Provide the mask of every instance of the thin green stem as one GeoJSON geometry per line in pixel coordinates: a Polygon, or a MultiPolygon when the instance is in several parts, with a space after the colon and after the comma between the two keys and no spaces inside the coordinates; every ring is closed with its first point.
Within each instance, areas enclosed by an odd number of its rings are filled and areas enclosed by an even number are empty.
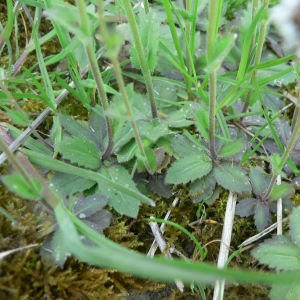
{"type": "Polygon", "coordinates": [[[115,51],[111,51],[109,41],[109,36],[105,20],[103,16],[104,16],[103,4],[103,0],[98,0],[98,13],[102,36],[104,41],[107,46],[107,51],[112,63],[114,67],[116,77],[120,92],[121,92],[126,109],[126,113],[134,133],[135,139],[141,154],[144,159],[146,163],[146,169],[150,170],[145,151],[138,130],[137,126],[135,122],[131,107],[130,102],[127,95],[123,78],[118,58],[118,53],[115,51]]]}
{"type": "MultiPolygon", "coordinates": [[[[281,170],[285,164],[291,152],[294,148],[299,138],[300,128],[300,118],[298,118],[296,122],[295,126],[290,139],[283,154],[280,162],[278,165],[278,169],[281,170]]],[[[267,191],[264,196],[263,199],[264,200],[268,199],[276,182],[276,179],[278,175],[274,173],[272,177],[271,181],[268,187],[267,191]]]]}
{"type": "MultiPolygon", "coordinates": [[[[212,159],[216,159],[217,155],[215,145],[215,125],[216,103],[216,96],[217,74],[217,70],[213,70],[209,75],[209,140],[209,145],[211,157],[212,159]]],[[[207,43],[207,61],[208,65],[214,60],[213,53],[215,43],[217,35],[217,31],[220,17],[219,12],[220,8],[218,0],[211,0],[209,3],[208,16],[208,20],[207,43]]]]}
{"type": "Polygon", "coordinates": [[[124,7],[128,20],[131,30],[134,42],[137,52],[139,62],[144,78],[147,91],[148,98],[150,103],[152,115],[153,118],[157,118],[158,116],[156,104],[155,99],[155,94],[153,85],[150,71],[144,54],[144,50],[141,41],[136,21],[134,13],[131,5],[130,0],[124,0],[123,3],[124,7]]]}
{"type": "Polygon", "coordinates": [[[148,0],[144,0],[143,2],[146,15],[147,14],[149,13],[149,5],[148,0]]]}
{"type": "MultiPolygon", "coordinates": [[[[97,60],[93,46],[93,39],[91,31],[90,33],[89,23],[87,15],[85,8],[85,4],[83,0],[77,0],[78,11],[79,11],[81,25],[83,33],[87,36],[87,41],[85,44],[85,48],[90,64],[93,76],[96,84],[102,107],[105,112],[109,109],[109,105],[102,77],[98,67],[97,60]]],[[[108,133],[108,145],[103,155],[102,156],[102,160],[107,159],[111,154],[113,150],[114,143],[113,136],[113,127],[111,118],[107,115],[105,115],[106,124],[108,133]]]]}
{"type": "MultiPolygon", "coordinates": [[[[172,13],[171,6],[169,0],[163,0],[163,2],[165,9],[169,26],[174,44],[174,45],[176,49],[180,64],[181,68],[181,69],[186,70],[186,65],[183,54],[179,39],[177,33],[174,20],[172,13]]],[[[191,82],[186,74],[182,73],[184,80],[188,97],[189,100],[193,99],[193,94],[191,88],[191,82]]]]}
{"type": "MultiPolygon", "coordinates": [[[[266,37],[267,27],[267,20],[263,20],[261,23],[259,30],[258,42],[254,61],[254,66],[256,66],[260,64],[261,57],[266,37]]],[[[247,94],[244,106],[242,112],[244,113],[248,110],[250,103],[251,98],[253,91],[249,90],[247,94]]],[[[256,78],[257,74],[257,70],[256,68],[252,74],[250,81],[250,84],[253,84],[256,78]]],[[[254,7],[253,7],[253,11],[256,13],[258,10],[258,5],[257,0],[254,0],[253,6],[255,5],[256,5],[255,10],[254,7]]],[[[267,0],[263,2],[265,6],[268,7],[269,1],[267,0]]],[[[253,35],[252,40],[252,46],[255,40],[255,35],[253,35]]]]}

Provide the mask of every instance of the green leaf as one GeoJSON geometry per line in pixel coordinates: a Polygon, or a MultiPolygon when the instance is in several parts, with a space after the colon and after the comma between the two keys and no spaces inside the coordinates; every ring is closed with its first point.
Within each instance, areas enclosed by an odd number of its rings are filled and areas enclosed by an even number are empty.
{"type": "Polygon", "coordinates": [[[193,108],[192,103],[186,103],[181,109],[176,111],[172,113],[168,116],[168,123],[170,127],[180,128],[182,127],[186,127],[191,125],[194,123],[193,118],[193,108]]]}
{"type": "Polygon", "coordinates": [[[195,179],[200,178],[206,175],[211,171],[212,167],[212,162],[207,160],[207,156],[203,154],[191,155],[180,159],[174,163],[172,165],[167,172],[166,179],[165,178],[166,183],[171,183],[175,184],[186,183],[190,181],[194,181],[195,179]]]}
{"type": "Polygon", "coordinates": [[[299,247],[300,247],[300,206],[293,208],[292,214],[290,216],[290,232],[292,241],[299,247]]]}
{"type": "Polygon", "coordinates": [[[3,184],[7,186],[9,190],[17,195],[26,199],[33,200],[37,200],[39,199],[41,195],[42,187],[40,183],[37,179],[33,178],[30,178],[30,183],[29,183],[19,174],[13,174],[9,175],[6,175],[1,177],[3,184]]]}
{"type": "Polygon", "coordinates": [[[134,156],[138,148],[138,147],[135,140],[133,138],[131,141],[126,144],[126,145],[121,148],[117,154],[117,158],[118,162],[126,162],[132,159],[134,156]]]}
{"type": "Polygon", "coordinates": [[[257,201],[260,201],[257,199],[249,197],[242,200],[236,205],[236,209],[235,214],[240,216],[241,217],[247,217],[255,214],[255,208],[257,201]]]}
{"type": "Polygon", "coordinates": [[[272,170],[273,174],[278,175],[285,176],[284,171],[283,173],[280,167],[281,161],[281,159],[279,155],[275,153],[270,156],[270,161],[272,168],[272,170]]]}
{"type": "Polygon", "coordinates": [[[218,184],[219,184],[223,187],[233,192],[237,192],[237,193],[249,191],[251,190],[251,186],[248,178],[245,173],[244,169],[240,166],[236,164],[232,164],[231,162],[220,162],[219,165],[215,166],[213,170],[213,174],[218,184]]]}
{"type": "Polygon", "coordinates": [[[255,207],[254,217],[255,219],[255,224],[259,232],[260,232],[266,228],[270,225],[271,225],[271,215],[269,207],[269,205],[267,202],[257,201],[255,207]]]}
{"type": "Polygon", "coordinates": [[[275,268],[276,270],[280,270],[291,271],[300,270],[300,262],[299,258],[300,254],[300,248],[292,243],[290,239],[287,236],[279,235],[267,240],[251,252],[252,256],[258,260],[262,264],[266,264],[271,268],[275,268]]]}
{"type": "Polygon", "coordinates": [[[214,51],[212,60],[208,62],[208,64],[205,71],[209,73],[215,70],[219,69],[219,68],[231,49],[234,45],[234,43],[235,39],[233,35],[228,36],[224,35],[217,40],[215,45],[214,46],[214,51]]]}
{"type": "Polygon", "coordinates": [[[266,191],[269,185],[271,178],[270,180],[270,175],[268,179],[268,174],[264,173],[261,169],[254,168],[250,168],[250,173],[249,175],[251,182],[254,194],[257,196],[261,197],[266,191]]]}
{"type": "Polygon", "coordinates": [[[205,140],[209,140],[209,114],[208,109],[203,106],[202,106],[197,110],[196,110],[194,114],[195,122],[195,126],[196,126],[198,131],[202,136],[205,140]]]}
{"type": "Polygon", "coordinates": [[[52,170],[66,173],[80,176],[93,181],[100,182],[104,184],[120,191],[150,205],[155,206],[154,201],[137,191],[129,188],[124,187],[124,185],[116,182],[96,172],[86,169],[77,167],[41,154],[32,151],[27,149],[23,149],[24,154],[27,156],[32,163],[45,168],[52,170]]]}
{"type": "Polygon", "coordinates": [[[30,121],[29,115],[24,111],[21,112],[16,110],[8,110],[6,113],[11,119],[13,123],[19,125],[24,126],[28,126],[28,125],[30,121]]]}
{"type": "MultiPolygon", "coordinates": [[[[150,11],[147,15],[143,8],[139,12],[139,25],[138,29],[145,57],[148,64],[148,68],[151,70],[154,70],[157,62],[157,54],[159,41],[159,37],[160,29],[159,31],[160,23],[157,19],[155,11],[150,11]]],[[[134,43],[130,52],[131,54],[131,58],[133,65],[137,68],[141,69],[138,58],[137,50],[134,43]]]]}
{"type": "Polygon", "coordinates": [[[149,139],[153,142],[157,141],[158,139],[159,138],[163,136],[168,134],[168,126],[166,122],[160,121],[157,119],[155,119],[149,122],[147,121],[142,121],[142,120],[137,123],[139,132],[141,137],[145,137],[149,139]]]}
{"type": "Polygon", "coordinates": [[[222,158],[226,158],[233,157],[236,162],[237,160],[236,156],[239,154],[243,154],[248,146],[248,143],[244,141],[239,139],[240,140],[236,140],[228,142],[222,146],[218,154],[218,157],[222,158]]]}
{"type": "Polygon", "coordinates": [[[189,195],[193,198],[193,202],[197,203],[200,202],[205,199],[215,191],[216,187],[216,181],[212,174],[208,174],[208,175],[196,180],[190,184],[189,195]]]}
{"type": "MultiPolygon", "coordinates": [[[[124,193],[113,189],[111,187],[104,184],[99,184],[99,188],[102,194],[106,195],[106,196],[110,197],[109,205],[111,205],[118,213],[127,215],[131,217],[136,218],[139,210],[140,202],[139,200],[124,193]]],[[[108,168],[102,168],[100,171],[101,174],[117,183],[122,184],[125,188],[129,188],[134,191],[139,192],[138,191],[127,170],[124,167],[115,165],[108,168]]]]}
{"type": "Polygon", "coordinates": [[[50,182],[54,185],[55,189],[58,189],[62,195],[67,196],[73,195],[74,194],[91,188],[97,182],[78,176],[80,175],[66,174],[68,173],[55,172],[53,177],[50,182]]]}
{"type": "Polygon", "coordinates": [[[93,142],[80,138],[74,137],[76,138],[67,138],[60,142],[56,145],[56,149],[61,153],[64,159],[68,159],[73,163],[77,163],[78,165],[83,166],[87,168],[96,169],[100,167],[101,154],[96,146],[93,142]]]}
{"type": "Polygon", "coordinates": [[[83,139],[97,143],[97,138],[94,136],[96,135],[92,130],[75,120],[69,116],[66,116],[62,114],[58,114],[60,122],[64,129],[70,134],[74,137],[82,138],[83,139]]]}
{"type": "Polygon", "coordinates": [[[272,300],[283,300],[281,299],[288,300],[294,300],[299,299],[300,291],[300,284],[299,286],[300,278],[300,273],[298,272],[294,272],[289,274],[293,274],[293,277],[289,283],[283,284],[279,283],[277,284],[273,284],[272,287],[269,297],[272,300]]]}
{"type": "Polygon", "coordinates": [[[201,153],[202,151],[202,149],[201,149],[195,145],[192,141],[185,136],[179,135],[175,135],[173,139],[172,140],[172,145],[175,152],[181,157],[192,155],[197,155],[201,153]]]}
{"type": "Polygon", "coordinates": [[[283,183],[282,184],[274,186],[270,195],[269,200],[271,201],[275,201],[279,199],[279,198],[283,198],[288,197],[292,195],[294,191],[294,189],[291,184],[283,183]]]}

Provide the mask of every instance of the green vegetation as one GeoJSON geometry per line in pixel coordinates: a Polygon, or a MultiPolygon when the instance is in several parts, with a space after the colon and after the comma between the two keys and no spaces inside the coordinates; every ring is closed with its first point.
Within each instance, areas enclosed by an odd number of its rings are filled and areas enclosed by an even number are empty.
{"type": "MultiPolygon", "coordinates": [[[[39,299],[44,295],[59,299],[121,299],[130,290],[162,290],[161,296],[173,299],[188,296],[204,299],[247,299],[250,288],[254,299],[266,299],[268,292],[271,299],[295,299],[299,292],[299,224],[298,193],[300,160],[298,86],[300,70],[296,60],[299,45],[288,41],[299,35],[296,17],[289,20],[295,28],[293,35],[285,37],[291,55],[284,55],[280,43],[281,38],[269,21],[272,10],[272,21],[276,26],[276,1],[259,0],[247,1],[217,0],[107,1],[22,0],[15,3],[8,1],[1,16],[0,46],[2,67],[0,71],[1,123],[0,131],[1,165],[7,160],[14,170],[3,164],[1,180],[9,191],[1,189],[0,223],[5,229],[0,237],[3,264],[1,270],[0,298],[39,299]],[[277,236],[264,240],[249,253],[246,240],[259,233],[261,238],[277,217],[277,236]],[[163,223],[163,239],[153,232],[162,253],[154,258],[146,256],[153,240],[149,225],[154,231],[155,223],[163,223]],[[179,290],[185,283],[185,293],[150,280],[176,284],[179,290]],[[27,284],[22,283],[21,277],[32,276],[33,281],[27,284]],[[15,254],[4,252],[15,248],[23,252],[15,254]],[[290,217],[283,227],[283,213],[290,217]],[[5,287],[8,278],[13,278],[9,287],[5,287]],[[224,288],[225,281],[236,285],[224,288]],[[170,259],[172,250],[178,258],[170,259]]],[[[289,15],[285,0],[279,8],[289,15]]]]}

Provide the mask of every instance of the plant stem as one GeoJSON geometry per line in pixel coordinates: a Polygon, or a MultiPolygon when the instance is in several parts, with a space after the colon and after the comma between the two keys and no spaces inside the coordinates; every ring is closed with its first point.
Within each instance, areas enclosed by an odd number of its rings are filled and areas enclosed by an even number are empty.
{"type": "MultiPolygon", "coordinates": [[[[298,118],[296,122],[295,126],[290,139],[283,154],[280,162],[278,166],[278,169],[281,170],[286,162],[291,152],[294,148],[299,138],[300,128],[300,118],[298,118]]],[[[276,174],[274,173],[271,179],[271,181],[268,187],[267,191],[264,196],[262,200],[267,200],[269,197],[276,182],[276,181],[278,174],[276,174]]]]}
{"type": "MultiPolygon", "coordinates": [[[[165,9],[167,17],[168,22],[170,29],[174,45],[176,49],[180,64],[181,68],[181,69],[186,70],[186,65],[183,54],[179,39],[177,35],[177,33],[171,8],[171,4],[170,4],[169,0],[163,0],[163,2],[165,9]]],[[[191,88],[191,82],[186,74],[182,73],[185,82],[186,90],[188,95],[188,99],[191,100],[193,99],[193,94],[191,88]]]]}
{"type": "Polygon", "coordinates": [[[141,41],[134,13],[131,5],[130,0],[124,0],[123,3],[128,20],[131,30],[134,42],[137,52],[139,62],[144,78],[147,91],[148,98],[151,106],[152,117],[157,118],[158,116],[156,104],[155,99],[155,95],[152,80],[150,71],[144,54],[144,50],[141,41]]]}
{"type": "MultiPolygon", "coordinates": [[[[214,160],[217,156],[215,146],[215,125],[216,103],[216,96],[217,74],[217,70],[212,70],[209,75],[209,140],[209,145],[211,157],[214,160]]],[[[209,2],[208,17],[207,44],[207,62],[208,66],[214,59],[213,52],[217,34],[220,4],[218,0],[212,0],[209,2]]]]}
{"type": "MultiPolygon", "coordinates": [[[[86,42],[85,48],[90,64],[94,79],[96,84],[102,107],[105,112],[108,110],[109,106],[107,97],[104,86],[103,80],[101,74],[99,70],[95,53],[93,46],[93,42],[92,34],[90,31],[88,18],[85,9],[85,4],[83,0],[76,0],[79,12],[82,30],[84,34],[91,40],[86,42]]],[[[113,150],[114,143],[113,136],[113,127],[111,118],[107,115],[105,115],[106,124],[108,133],[108,145],[103,155],[102,156],[102,160],[107,159],[111,154],[113,150]]]]}
{"type": "MultiPolygon", "coordinates": [[[[263,48],[265,41],[267,29],[267,25],[268,21],[266,19],[261,22],[259,32],[257,48],[254,61],[254,66],[255,66],[259,65],[261,58],[263,48]]],[[[245,113],[248,109],[249,107],[252,94],[252,90],[249,90],[246,97],[245,103],[243,108],[242,113],[245,113]]],[[[250,84],[253,84],[256,78],[257,74],[257,69],[255,69],[252,74],[250,81],[250,84]]],[[[253,11],[255,14],[258,10],[258,5],[257,0],[255,0],[253,4],[253,11]]],[[[264,4],[267,9],[269,2],[269,0],[265,0],[264,4]]],[[[253,36],[252,39],[252,46],[255,40],[255,36],[253,36]]],[[[254,19],[254,14],[253,17],[254,19]]]]}
{"type": "Polygon", "coordinates": [[[146,15],[147,14],[149,13],[149,5],[148,0],[144,0],[143,2],[146,15]]]}

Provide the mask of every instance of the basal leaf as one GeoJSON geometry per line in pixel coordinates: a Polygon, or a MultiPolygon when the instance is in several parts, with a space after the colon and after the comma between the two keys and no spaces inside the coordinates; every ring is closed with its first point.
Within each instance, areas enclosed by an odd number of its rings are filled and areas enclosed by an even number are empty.
{"type": "Polygon", "coordinates": [[[94,185],[95,185],[95,181],[90,180],[79,176],[80,175],[76,175],[65,173],[59,172],[55,172],[53,177],[51,180],[51,184],[54,185],[54,188],[59,190],[60,193],[65,196],[69,196],[82,191],[89,189],[94,185]]]}
{"type": "Polygon", "coordinates": [[[131,141],[121,148],[122,149],[118,151],[117,156],[118,162],[126,162],[132,159],[134,156],[138,148],[138,147],[134,139],[131,140],[131,141]]]}
{"type": "Polygon", "coordinates": [[[96,133],[95,134],[92,130],[70,117],[62,114],[58,114],[60,122],[64,129],[66,131],[74,137],[82,138],[83,139],[97,143],[97,138],[95,137],[96,133]]]}
{"type": "Polygon", "coordinates": [[[271,239],[268,240],[261,244],[255,249],[250,253],[257,259],[258,259],[261,264],[267,264],[270,268],[274,268],[277,270],[282,270],[289,271],[300,270],[300,262],[299,258],[300,254],[300,248],[296,245],[293,244],[289,238],[285,236],[279,235],[280,236],[275,236],[271,239]]]}
{"type": "Polygon", "coordinates": [[[255,168],[250,168],[250,173],[249,175],[254,194],[257,196],[262,196],[266,191],[269,185],[271,178],[270,180],[270,176],[262,171],[262,170],[255,168]]]}
{"type": "Polygon", "coordinates": [[[259,201],[258,199],[252,198],[246,198],[242,200],[237,203],[236,208],[235,214],[240,216],[241,217],[247,217],[255,214],[255,208],[257,201],[259,201]]]}
{"type": "Polygon", "coordinates": [[[141,120],[138,123],[138,129],[141,136],[149,139],[154,142],[159,138],[163,136],[168,134],[168,126],[166,122],[161,122],[157,119],[155,119],[151,121],[150,122],[141,120]]]}
{"type": "Polygon", "coordinates": [[[191,102],[190,103],[186,103],[181,109],[176,111],[172,113],[168,116],[168,123],[170,127],[178,128],[185,127],[192,125],[194,123],[193,118],[193,106],[191,102]]]}
{"type": "Polygon", "coordinates": [[[299,247],[300,247],[300,206],[299,206],[295,208],[294,208],[292,213],[290,216],[290,232],[292,241],[299,247]]]}
{"type": "Polygon", "coordinates": [[[259,232],[263,230],[269,226],[270,224],[271,226],[271,215],[268,202],[258,201],[256,202],[254,218],[255,218],[255,224],[259,232]]]}
{"type": "MultiPolygon", "coordinates": [[[[160,22],[157,20],[155,11],[153,10],[146,14],[143,8],[139,12],[139,32],[144,53],[148,66],[150,70],[154,70],[157,62],[157,53],[158,49],[159,37],[160,29],[159,31],[160,22]]],[[[141,68],[138,58],[137,50],[134,43],[130,52],[132,56],[131,58],[133,65],[137,68],[141,68]]]]}
{"type": "Polygon", "coordinates": [[[208,109],[204,107],[204,105],[194,112],[195,124],[197,128],[198,131],[205,140],[209,140],[209,114],[208,109]]]}
{"type": "MultiPolygon", "coordinates": [[[[248,146],[248,143],[242,140],[235,140],[233,141],[227,142],[226,144],[222,145],[222,146],[218,154],[218,157],[223,158],[227,158],[236,156],[238,154],[243,154],[248,146]]],[[[235,161],[237,160],[235,159],[234,159],[235,161]]]]}
{"type": "Polygon", "coordinates": [[[279,199],[280,198],[288,197],[292,195],[294,191],[294,189],[291,184],[283,183],[282,184],[274,186],[270,195],[269,200],[271,201],[275,201],[279,199]]]}
{"type": "Polygon", "coordinates": [[[208,175],[196,180],[190,184],[189,194],[192,198],[193,202],[197,203],[200,202],[206,198],[211,194],[212,194],[215,189],[216,185],[216,181],[214,177],[209,174],[208,175]]]}
{"type": "Polygon", "coordinates": [[[251,186],[248,178],[246,174],[245,175],[245,170],[240,166],[234,163],[228,162],[220,162],[219,165],[215,166],[213,170],[213,174],[217,182],[223,187],[233,192],[239,192],[237,193],[249,191],[251,190],[251,186]]]}
{"type": "Polygon", "coordinates": [[[206,175],[211,171],[212,167],[212,162],[207,160],[207,156],[203,154],[196,155],[192,154],[192,155],[182,158],[177,161],[171,166],[167,172],[166,179],[166,183],[171,183],[175,184],[186,183],[190,181],[194,181],[196,179],[206,175]]]}
{"type": "Polygon", "coordinates": [[[114,152],[119,152],[121,148],[131,140],[135,137],[134,136],[132,128],[129,122],[127,122],[116,134],[114,148],[114,152]]]}
{"type": "Polygon", "coordinates": [[[103,209],[107,204],[109,200],[108,196],[104,196],[99,194],[93,194],[95,195],[91,195],[80,201],[74,206],[74,214],[78,216],[78,217],[82,219],[87,218],[92,215],[103,209]]]}
{"type": "Polygon", "coordinates": [[[184,157],[190,155],[198,155],[203,150],[198,147],[190,140],[185,136],[179,135],[175,135],[173,139],[172,140],[172,145],[174,150],[179,156],[180,157],[184,157]]]}
{"type": "MultiPolygon", "coordinates": [[[[139,210],[140,201],[122,192],[116,190],[107,185],[99,183],[99,188],[102,194],[106,195],[110,198],[109,205],[113,207],[118,213],[127,215],[131,217],[136,218],[139,210]]],[[[114,165],[108,168],[101,168],[100,173],[109,179],[114,181],[117,183],[122,184],[125,188],[129,188],[138,192],[134,182],[133,182],[129,173],[123,166],[114,165]]]]}
{"type": "Polygon", "coordinates": [[[93,142],[80,138],[74,137],[76,138],[67,138],[60,142],[56,145],[56,149],[61,153],[64,159],[68,159],[73,163],[77,163],[78,165],[83,166],[87,168],[95,169],[99,168],[100,164],[101,157],[101,153],[93,142]]]}
{"type": "Polygon", "coordinates": [[[273,284],[272,287],[269,297],[272,300],[282,300],[284,294],[284,300],[294,300],[299,299],[300,291],[300,284],[299,286],[300,278],[300,273],[298,272],[294,272],[294,274],[293,279],[288,283],[284,284],[276,283],[278,284],[273,284]]]}
{"type": "Polygon", "coordinates": [[[165,184],[165,176],[161,174],[155,174],[149,178],[149,183],[148,185],[150,190],[155,193],[167,199],[168,199],[171,197],[172,193],[172,186],[167,184],[165,184]]]}
{"type": "Polygon", "coordinates": [[[10,191],[14,193],[23,198],[31,200],[38,200],[41,196],[42,187],[40,183],[37,179],[33,178],[30,178],[30,183],[27,182],[24,178],[24,177],[19,174],[12,174],[10,175],[6,175],[1,177],[2,182],[7,186],[10,191]]]}

